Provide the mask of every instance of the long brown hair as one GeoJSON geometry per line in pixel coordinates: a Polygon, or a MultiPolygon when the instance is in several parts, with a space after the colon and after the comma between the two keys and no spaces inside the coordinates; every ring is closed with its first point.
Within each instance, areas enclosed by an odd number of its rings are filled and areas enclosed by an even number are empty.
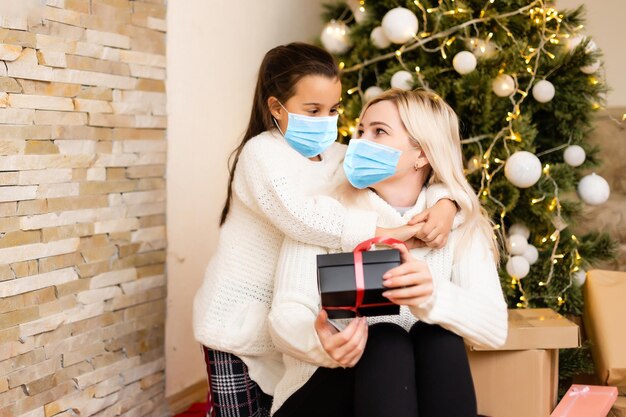
{"type": "Polygon", "coordinates": [[[339,76],[339,70],[333,58],[327,51],[312,45],[297,42],[275,47],[267,52],[261,64],[256,85],[249,124],[241,142],[231,154],[229,161],[229,178],[227,196],[220,218],[220,226],[223,225],[228,215],[232,198],[232,184],[237,163],[240,155],[247,141],[263,132],[274,128],[274,123],[268,105],[268,99],[273,96],[283,104],[295,94],[296,86],[299,80],[308,75],[321,75],[330,78],[335,78],[339,76]]]}

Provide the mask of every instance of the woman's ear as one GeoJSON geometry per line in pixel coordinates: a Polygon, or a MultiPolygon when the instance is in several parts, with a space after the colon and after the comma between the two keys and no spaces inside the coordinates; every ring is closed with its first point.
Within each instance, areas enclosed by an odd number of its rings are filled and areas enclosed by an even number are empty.
{"type": "Polygon", "coordinates": [[[277,120],[281,120],[282,115],[282,111],[283,109],[279,101],[276,97],[272,96],[270,96],[267,101],[267,104],[271,114],[277,120]]]}
{"type": "Polygon", "coordinates": [[[414,166],[416,170],[426,167],[429,163],[428,159],[423,149],[420,149],[419,152],[417,159],[415,161],[414,166]]]}

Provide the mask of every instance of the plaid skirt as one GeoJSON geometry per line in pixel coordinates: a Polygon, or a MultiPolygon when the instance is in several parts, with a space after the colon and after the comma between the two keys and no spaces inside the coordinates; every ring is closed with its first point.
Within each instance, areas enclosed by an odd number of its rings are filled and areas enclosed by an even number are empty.
{"type": "Polygon", "coordinates": [[[247,366],[240,358],[232,354],[203,347],[209,385],[207,397],[207,417],[269,417],[272,401],[272,397],[264,393],[260,388],[257,383],[250,379],[247,366]]]}

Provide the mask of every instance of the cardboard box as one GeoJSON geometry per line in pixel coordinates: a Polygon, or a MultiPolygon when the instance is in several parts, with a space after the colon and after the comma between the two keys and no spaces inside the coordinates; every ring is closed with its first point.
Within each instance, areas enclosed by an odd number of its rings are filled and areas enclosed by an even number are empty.
{"type": "MultiPolygon", "coordinates": [[[[322,255],[317,255],[318,286],[321,297],[322,308],[327,311],[329,318],[334,319],[355,317],[356,313],[354,310],[357,293],[356,288],[354,252],[322,255]]],[[[362,252],[364,291],[362,306],[356,309],[361,316],[375,316],[399,314],[399,306],[391,302],[381,294],[388,289],[383,286],[383,275],[391,269],[401,264],[400,254],[397,249],[386,250],[366,251],[362,252]]]]}
{"type": "Polygon", "coordinates": [[[584,288],[585,306],[584,318],[585,328],[592,343],[592,354],[594,359],[597,375],[602,384],[617,386],[621,394],[626,394],[626,327],[624,323],[626,319],[626,272],[593,270],[588,272],[584,288]]]}
{"type": "Polygon", "coordinates": [[[525,310],[509,310],[509,334],[506,344],[500,349],[488,349],[476,346],[468,346],[468,355],[477,398],[479,414],[494,417],[548,417],[556,404],[558,389],[558,349],[580,347],[580,334],[578,326],[550,309],[527,309],[525,310]]]}
{"type": "Polygon", "coordinates": [[[615,401],[617,396],[617,389],[613,387],[586,385],[578,385],[574,384],[569,389],[551,415],[551,417],[606,417],[615,401]]]}
{"type": "MultiPolygon", "coordinates": [[[[571,348],[580,346],[580,331],[579,326],[549,308],[544,308],[540,309],[512,309],[508,311],[509,315],[508,326],[508,335],[504,346],[497,350],[554,349],[571,348]]],[[[492,350],[488,348],[472,347],[473,350],[492,350]]]]}
{"type": "Polygon", "coordinates": [[[618,396],[616,401],[608,415],[610,417],[626,417],[626,396],[618,396]]]}

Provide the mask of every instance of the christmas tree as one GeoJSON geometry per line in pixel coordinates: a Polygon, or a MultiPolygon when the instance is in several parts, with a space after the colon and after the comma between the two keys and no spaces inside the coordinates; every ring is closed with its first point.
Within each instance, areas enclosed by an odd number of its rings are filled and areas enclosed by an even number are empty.
{"type": "MultiPolygon", "coordinates": [[[[583,204],[602,204],[609,196],[608,183],[597,174],[582,175],[599,162],[594,157],[597,151],[584,140],[592,128],[594,112],[602,107],[606,87],[602,74],[601,53],[592,40],[584,35],[583,9],[557,10],[553,3],[541,0],[350,0],[327,5],[321,42],[340,62],[344,92],[339,131],[346,142],[353,133],[362,104],[390,87],[406,89],[422,88],[435,91],[455,109],[460,118],[467,176],[495,223],[494,236],[503,248],[501,282],[509,306],[513,308],[549,307],[565,315],[581,316],[583,304],[581,289],[586,270],[595,263],[613,257],[614,244],[607,234],[595,233],[578,236],[573,232],[583,204]]],[[[593,370],[587,345],[582,348],[561,352],[561,379],[593,370]]]]}

